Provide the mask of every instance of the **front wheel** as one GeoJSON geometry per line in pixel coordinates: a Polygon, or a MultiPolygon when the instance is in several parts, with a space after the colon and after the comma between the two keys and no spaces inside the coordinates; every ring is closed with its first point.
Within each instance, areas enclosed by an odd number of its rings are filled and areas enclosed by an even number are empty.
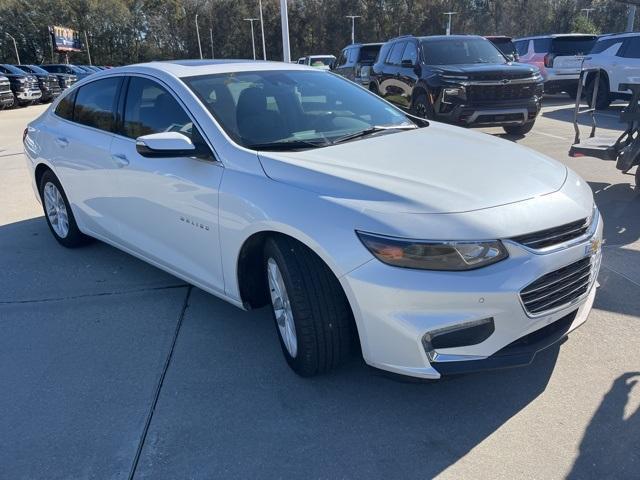
{"type": "Polygon", "coordinates": [[[264,252],[264,269],[269,290],[273,315],[283,353],[289,366],[298,374],[305,377],[313,376],[330,370],[344,362],[350,355],[354,340],[353,318],[345,295],[337,279],[322,260],[308,248],[294,240],[286,237],[274,237],[267,240],[264,252]]]}
{"type": "Polygon", "coordinates": [[[47,223],[55,239],[62,245],[68,248],[73,248],[87,243],[91,240],[79,230],[65,193],[59,181],[52,171],[48,170],[43,175],[40,182],[40,194],[47,223]]]}
{"type": "Polygon", "coordinates": [[[521,125],[517,125],[505,126],[503,128],[506,133],[510,135],[515,135],[520,136],[525,135],[531,131],[534,125],[535,121],[531,121],[525,123],[521,125]]]}
{"type": "MultiPolygon", "coordinates": [[[[598,89],[596,97],[595,108],[599,110],[606,110],[610,105],[612,100],[610,95],[609,86],[607,78],[603,75],[599,80],[598,89]]],[[[588,83],[585,94],[587,103],[592,108],[592,101],[595,84],[595,78],[592,78],[588,83]]]]}

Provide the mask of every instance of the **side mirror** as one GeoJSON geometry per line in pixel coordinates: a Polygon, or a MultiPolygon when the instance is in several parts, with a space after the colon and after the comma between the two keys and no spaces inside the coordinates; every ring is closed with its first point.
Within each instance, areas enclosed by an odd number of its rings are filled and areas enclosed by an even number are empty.
{"type": "Polygon", "coordinates": [[[413,61],[409,60],[402,60],[401,63],[401,67],[404,68],[413,68],[415,65],[413,61]]]}
{"type": "Polygon", "coordinates": [[[163,132],[141,136],[136,139],[136,149],[139,154],[145,157],[154,158],[186,157],[195,156],[197,152],[196,147],[191,140],[184,134],[177,132],[163,132]]]}

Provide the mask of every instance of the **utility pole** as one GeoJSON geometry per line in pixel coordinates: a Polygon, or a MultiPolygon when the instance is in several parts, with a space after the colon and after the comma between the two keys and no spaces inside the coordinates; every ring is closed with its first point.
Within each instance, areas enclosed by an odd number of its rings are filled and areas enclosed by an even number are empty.
{"type": "Polygon", "coordinates": [[[260,20],[257,18],[245,18],[244,20],[250,22],[251,26],[251,37],[252,41],[253,59],[256,60],[255,40],[254,35],[253,22],[260,20]]]}
{"type": "Polygon", "coordinates": [[[590,12],[595,11],[595,8],[582,8],[581,11],[584,12],[585,12],[587,22],[589,20],[589,16],[590,12]]]}
{"type": "Polygon", "coordinates": [[[8,36],[12,39],[14,46],[17,63],[19,65],[21,64],[16,42],[15,38],[11,35],[9,33],[5,32],[7,36],[8,36]]]}
{"type": "Polygon", "coordinates": [[[446,35],[451,35],[451,30],[452,16],[456,14],[457,14],[457,12],[453,12],[451,11],[449,12],[444,12],[443,15],[447,15],[448,17],[448,24],[446,30],[446,35]]]}
{"type": "Polygon", "coordinates": [[[289,36],[288,15],[287,8],[287,0],[280,0],[281,14],[282,32],[283,54],[283,61],[286,63],[290,63],[291,59],[290,47],[289,36]]]}
{"type": "Polygon", "coordinates": [[[210,33],[211,51],[211,58],[214,59],[215,59],[214,53],[214,49],[213,38],[212,28],[209,29],[210,33]]]}
{"type": "Polygon", "coordinates": [[[357,18],[361,18],[361,16],[357,15],[347,15],[346,18],[350,18],[351,20],[352,25],[351,36],[351,43],[354,44],[355,42],[355,19],[357,18]]]}
{"type": "Polygon", "coordinates": [[[259,10],[260,18],[261,32],[262,44],[263,56],[263,60],[267,60],[265,41],[264,27],[263,16],[262,4],[262,0],[259,0],[259,10]]]}
{"type": "Polygon", "coordinates": [[[195,17],[195,23],[197,36],[199,51],[200,59],[203,59],[202,49],[201,45],[201,41],[199,32],[198,19],[198,15],[196,12],[195,17]]]}
{"type": "Polygon", "coordinates": [[[91,56],[90,53],[90,49],[87,34],[86,30],[84,33],[85,40],[85,44],[87,51],[88,60],[90,67],[92,64],[91,56]]]}

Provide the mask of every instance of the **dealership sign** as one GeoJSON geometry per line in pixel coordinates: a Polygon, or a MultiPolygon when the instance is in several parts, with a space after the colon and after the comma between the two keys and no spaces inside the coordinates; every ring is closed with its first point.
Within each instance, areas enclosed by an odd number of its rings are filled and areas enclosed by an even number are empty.
{"type": "Polygon", "coordinates": [[[83,50],[83,46],[80,40],[78,32],[72,29],[57,26],[49,27],[49,29],[53,44],[56,50],[56,51],[67,52],[78,52],[83,50]]]}

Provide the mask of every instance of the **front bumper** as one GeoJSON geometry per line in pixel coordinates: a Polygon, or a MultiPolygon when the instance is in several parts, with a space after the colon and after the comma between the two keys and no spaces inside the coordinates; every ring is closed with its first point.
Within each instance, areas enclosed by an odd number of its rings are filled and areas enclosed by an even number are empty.
{"type": "Polygon", "coordinates": [[[545,93],[550,94],[555,94],[561,92],[572,92],[576,90],[578,86],[579,81],[577,77],[575,78],[558,78],[554,79],[546,80],[544,84],[544,89],[545,93]]]}
{"type": "Polygon", "coordinates": [[[20,90],[14,93],[17,99],[23,101],[32,101],[40,99],[42,97],[42,93],[40,89],[27,89],[23,90],[20,90]]]}
{"type": "Polygon", "coordinates": [[[421,378],[436,379],[443,375],[525,364],[530,363],[537,352],[558,341],[587,320],[594,298],[601,254],[599,247],[595,252],[591,249],[601,243],[603,220],[598,216],[597,222],[588,236],[561,249],[555,249],[545,253],[536,252],[514,242],[504,241],[509,253],[509,258],[492,266],[465,272],[446,272],[411,270],[388,266],[374,259],[344,276],[343,281],[357,323],[364,359],[369,365],[388,371],[421,378]],[[527,314],[520,299],[520,291],[539,278],[588,256],[592,256],[592,276],[587,293],[569,305],[534,316],[527,314]],[[423,341],[427,333],[480,321],[489,318],[493,320],[494,332],[480,343],[428,351],[423,341]]]}
{"type": "Polygon", "coordinates": [[[14,98],[13,94],[10,90],[9,92],[4,92],[0,93],[0,104],[4,107],[12,106],[14,103],[14,98]]]}
{"type": "Polygon", "coordinates": [[[435,115],[434,120],[440,121],[456,125],[468,127],[491,127],[496,126],[519,125],[535,120],[541,109],[541,98],[533,97],[529,100],[496,102],[481,104],[472,104],[460,103],[449,107],[445,106],[439,108],[435,115]]]}

